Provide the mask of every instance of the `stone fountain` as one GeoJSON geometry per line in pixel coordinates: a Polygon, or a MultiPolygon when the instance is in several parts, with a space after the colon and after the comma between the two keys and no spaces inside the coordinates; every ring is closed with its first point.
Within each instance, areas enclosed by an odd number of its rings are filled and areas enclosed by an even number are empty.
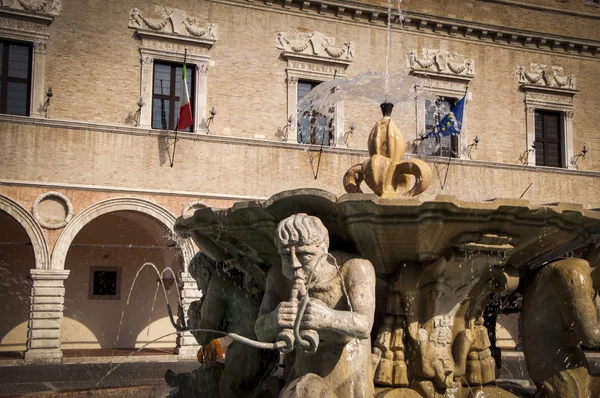
{"type": "Polygon", "coordinates": [[[432,177],[430,167],[420,159],[404,159],[404,139],[390,116],[391,107],[382,105],[384,115],[369,135],[369,160],[350,168],[342,180],[347,193],[339,197],[323,190],[304,189],[282,192],[265,201],[240,202],[227,209],[200,209],[192,217],[178,219],[175,230],[183,236],[192,237],[202,252],[204,263],[191,268],[205,294],[205,300],[190,311],[190,324],[200,344],[206,344],[224,331],[234,339],[220,371],[205,364],[192,383],[196,396],[366,397],[514,397],[513,393],[496,386],[497,368],[483,314],[491,295],[506,295],[520,288],[524,296],[524,348],[529,371],[541,396],[583,397],[595,390],[580,347],[582,341],[589,345],[600,345],[600,326],[593,304],[592,272],[588,261],[570,258],[555,262],[568,253],[599,255],[593,245],[600,235],[600,213],[574,204],[535,205],[524,200],[500,199],[478,203],[461,201],[451,196],[438,195],[434,200],[423,201],[416,196],[426,190],[432,177]],[[536,365],[546,349],[533,336],[542,334],[553,351],[543,365],[536,365]],[[561,308],[561,287],[572,289],[568,308],[561,308]],[[558,307],[537,312],[544,304],[540,297],[558,307]],[[547,279],[554,289],[543,292],[539,286],[547,279]],[[276,372],[277,358],[271,354],[278,350],[283,358],[276,372]],[[206,368],[218,382],[207,383],[206,368]],[[363,181],[374,193],[361,193],[363,181]],[[544,271],[560,268],[548,277],[544,271]]]}

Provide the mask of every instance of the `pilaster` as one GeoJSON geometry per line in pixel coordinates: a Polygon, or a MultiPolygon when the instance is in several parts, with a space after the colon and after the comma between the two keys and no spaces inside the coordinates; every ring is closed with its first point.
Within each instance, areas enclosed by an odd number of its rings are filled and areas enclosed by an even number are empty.
{"type": "MultiPolygon", "coordinates": [[[[195,280],[188,272],[182,272],[180,275],[181,284],[180,289],[180,293],[183,307],[183,311],[187,324],[188,320],[188,311],[191,303],[201,298],[202,294],[198,288],[195,280]]],[[[196,356],[200,347],[193,335],[189,332],[180,332],[177,336],[175,350],[174,348],[174,353],[178,355],[189,356],[196,356]]]]}
{"type": "Polygon", "coordinates": [[[30,317],[28,325],[28,332],[27,349],[25,353],[25,362],[32,362],[55,363],[61,361],[62,353],[60,348],[61,340],[61,328],[64,306],[64,298],[65,292],[64,281],[69,275],[69,270],[53,270],[31,269],[31,276],[33,283],[30,301],[30,317]]]}

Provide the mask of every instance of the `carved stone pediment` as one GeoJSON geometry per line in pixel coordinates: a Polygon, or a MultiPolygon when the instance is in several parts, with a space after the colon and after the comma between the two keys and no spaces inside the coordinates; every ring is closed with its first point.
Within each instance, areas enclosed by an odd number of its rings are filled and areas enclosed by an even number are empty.
{"type": "Polygon", "coordinates": [[[515,75],[518,83],[525,85],[536,85],[540,86],[561,88],[574,90],[576,87],[576,80],[574,74],[565,75],[563,67],[557,66],[550,66],[545,64],[535,63],[530,64],[530,71],[526,71],[524,66],[517,66],[515,75]]]}
{"type": "Polygon", "coordinates": [[[218,38],[217,29],[215,24],[209,23],[205,26],[201,26],[196,18],[188,17],[186,12],[175,8],[172,9],[164,6],[157,6],[155,12],[158,17],[150,18],[143,15],[139,8],[133,8],[130,12],[128,27],[135,29],[139,36],[156,36],[167,39],[189,41],[203,43],[210,45],[214,44],[218,38]]]}
{"type": "Polygon", "coordinates": [[[59,14],[61,9],[61,4],[60,0],[0,0],[0,11],[18,13],[33,14],[37,16],[50,18],[51,19],[59,14]]]}
{"type": "Polygon", "coordinates": [[[431,76],[438,76],[452,78],[458,78],[462,80],[469,80],[473,78],[475,74],[475,64],[473,59],[462,57],[457,53],[453,51],[423,48],[421,57],[420,58],[416,49],[409,52],[408,65],[413,74],[419,74],[431,76]]]}
{"type": "Polygon", "coordinates": [[[349,62],[355,58],[354,42],[349,41],[345,42],[341,45],[336,45],[336,39],[333,37],[328,37],[317,31],[307,33],[298,33],[294,35],[289,35],[284,32],[278,32],[275,36],[275,44],[278,49],[284,50],[284,54],[293,54],[313,56],[330,60],[338,60],[344,62],[349,62]]]}

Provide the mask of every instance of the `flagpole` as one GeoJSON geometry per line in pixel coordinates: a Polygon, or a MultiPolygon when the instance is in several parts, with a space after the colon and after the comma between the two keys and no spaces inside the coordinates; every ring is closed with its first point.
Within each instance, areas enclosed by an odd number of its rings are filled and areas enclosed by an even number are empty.
{"type": "MultiPolygon", "coordinates": [[[[181,112],[179,112],[178,117],[178,119],[175,128],[175,135],[173,149],[173,153],[170,166],[173,167],[174,163],[175,156],[176,144],[178,140],[178,130],[179,120],[181,116],[181,112]]],[[[184,54],[184,60],[183,67],[186,68],[187,53],[187,49],[186,47],[184,54]]],[[[184,74],[186,73],[185,69],[182,73],[184,74]]],[[[187,82],[182,81],[182,85],[183,84],[187,82]]],[[[180,92],[184,89],[181,87],[180,92]]]]}

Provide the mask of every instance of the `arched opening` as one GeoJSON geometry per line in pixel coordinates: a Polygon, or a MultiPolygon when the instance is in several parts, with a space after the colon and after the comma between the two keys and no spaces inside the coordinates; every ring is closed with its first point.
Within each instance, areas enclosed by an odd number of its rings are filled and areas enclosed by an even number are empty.
{"type": "Polygon", "coordinates": [[[0,311],[3,315],[0,324],[0,357],[7,357],[20,356],[26,347],[27,333],[27,326],[29,315],[30,296],[32,283],[29,277],[31,269],[36,267],[35,255],[30,238],[22,225],[8,213],[0,210],[0,311]]]}
{"type": "MultiPolygon", "coordinates": [[[[64,317],[69,320],[61,325],[61,345],[64,355],[90,355],[94,349],[131,349],[138,348],[159,337],[174,331],[167,316],[165,298],[161,288],[157,284],[158,276],[150,266],[141,271],[131,294],[131,300],[127,306],[128,295],[137,272],[144,263],[151,262],[161,271],[170,266],[176,274],[182,269],[181,255],[170,231],[164,223],[147,214],[131,210],[119,210],[99,215],[81,228],[69,246],[64,265],[71,273],[65,283],[65,304],[64,317]]],[[[146,348],[171,352],[175,346],[176,335],[171,335],[151,344],[146,348]]],[[[168,288],[167,296],[173,310],[177,308],[177,293],[175,283],[168,288]]]]}

